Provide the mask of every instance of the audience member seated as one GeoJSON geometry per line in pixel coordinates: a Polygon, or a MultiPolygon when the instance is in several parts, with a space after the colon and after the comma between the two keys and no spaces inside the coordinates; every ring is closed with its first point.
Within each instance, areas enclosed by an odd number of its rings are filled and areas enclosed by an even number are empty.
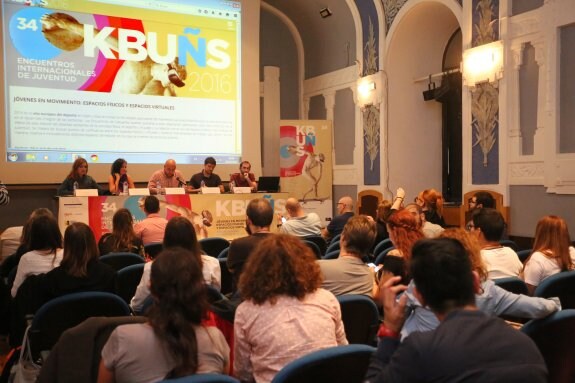
{"type": "Polygon", "coordinates": [[[321,236],[322,223],[318,215],[314,212],[306,213],[296,198],[287,198],[285,207],[287,215],[287,221],[281,225],[280,230],[281,233],[293,235],[298,237],[302,237],[314,235],[321,236]]]}
{"type": "Polygon", "coordinates": [[[151,194],[162,194],[161,192],[163,188],[167,188],[180,187],[185,184],[184,178],[181,172],[176,169],[176,162],[172,159],[168,159],[165,163],[163,168],[153,173],[148,182],[148,188],[151,194]]]}
{"type": "Polygon", "coordinates": [[[143,244],[162,242],[164,236],[164,232],[168,221],[159,215],[160,207],[159,200],[154,196],[147,196],[144,200],[143,208],[146,215],[145,219],[134,224],[134,233],[142,240],[143,244]]]}
{"type": "Polygon", "coordinates": [[[115,195],[119,195],[128,191],[124,191],[123,188],[124,183],[127,182],[129,188],[134,188],[135,186],[132,178],[127,172],[127,162],[124,158],[120,158],[115,160],[111,167],[111,174],[108,179],[109,187],[109,193],[115,195]]]}
{"type": "Polygon", "coordinates": [[[503,233],[505,224],[502,216],[497,210],[490,208],[482,208],[473,215],[473,224],[470,231],[476,235],[482,248],[481,253],[482,258],[486,266],[488,274],[488,278],[495,279],[509,277],[517,277],[522,272],[523,266],[515,251],[509,247],[502,246],[499,241],[503,233]]]}
{"type": "Polygon", "coordinates": [[[415,218],[410,212],[405,209],[401,209],[391,214],[387,221],[387,229],[394,249],[390,251],[384,261],[380,279],[385,280],[392,276],[401,276],[402,283],[406,284],[411,280],[408,272],[412,246],[420,239],[424,238],[422,232],[417,228],[417,224],[415,218]]]}
{"type": "Polygon", "coordinates": [[[88,175],[88,164],[85,158],[78,158],[73,162],[72,170],[57,190],[57,196],[66,196],[73,195],[75,188],[80,189],[97,189],[99,195],[103,194],[103,191],[96,181],[92,177],[88,175]]]}
{"type": "Polygon", "coordinates": [[[405,209],[411,213],[414,217],[417,223],[417,227],[421,230],[425,238],[435,238],[441,234],[445,229],[439,225],[426,221],[425,215],[421,207],[415,203],[412,203],[405,206],[405,209]]]}
{"type": "Polygon", "coordinates": [[[42,274],[50,271],[60,265],[63,256],[62,245],[62,236],[56,219],[53,216],[43,215],[33,219],[30,228],[30,244],[27,252],[21,258],[18,264],[15,278],[11,290],[12,297],[15,297],[20,286],[28,276],[42,274]]]}
{"type": "Polygon", "coordinates": [[[353,208],[353,202],[352,198],[348,196],[343,196],[345,197],[340,198],[337,204],[337,214],[326,227],[322,229],[322,236],[329,242],[330,239],[338,235],[342,232],[345,225],[348,219],[354,215],[353,208]]]}
{"type": "Polygon", "coordinates": [[[278,234],[264,238],[249,259],[240,278],[240,289],[244,302],[240,304],[236,312],[234,327],[235,340],[234,351],[234,374],[242,381],[270,382],[278,371],[291,361],[316,350],[347,344],[339,303],[333,294],[320,288],[322,276],[314,254],[301,240],[288,235],[278,234]]]}
{"type": "Polygon", "coordinates": [[[524,278],[530,293],[533,294],[537,286],[546,278],[557,273],[575,269],[575,248],[571,245],[571,241],[566,221],[560,217],[551,215],[542,218],[537,224],[533,248],[533,252],[527,260],[524,269],[524,278]]]}
{"type": "Polygon", "coordinates": [[[419,195],[415,198],[415,202],[421,207],[425,215],[426,221],[445,227],[446,225],[443,216],[443,198],[440,192],[434,189],[427,189],[419,193],[419,195]]]}
{"type": "Polygon", "coordinates": [[[150,291],[154,300],[148,314],[148,322],[118,326],[113,332],[102,350],[98,379],[98,383],[153,382],[195,374],[210,373],[229,373],[229,348],[223,335],[216,327],[209,327],[202,324],[207,315],[208,305],[207,291],[203,283],[202,266],[198,250],[193,251],[186,249],[175,247],[163,251],[152,264],[150,279],[150,291]]]}
{"type": "Polygon", "coordinates": [[[113,252],[130,252],[144,256],[144,249],[142,240],[135,233],[133,226],[133,218],[131,212],[125,208],[119,208],[114,215],[112,223],[113,224],[112,233],[107,233],[102,236],[98,244],[100,255],[104,255],[113,252]]]}
{"type": "MultiPolygon", "coordinates": [[[[192,224],[189,220],[183,217],[178,216],[172,218],[167,224],[163,241],[164,250],[176,247],[180,247],[190,251],[197,258],[202,269],[202,273],[205,283],[212,286],[218,290],[221,288],[221,271],[219,261],[215,258],[207,255],[203,255],[192,224]]],[[[135,312],[140,312],[146,299],[150,294],[149,282],[153,262],[149,262],[144,265],[144,270],[140,282],[132,299],[130,305],[135,312]]]]}
{"type": "MultiPolygon", "coordinates": [[[[470,258],[472,269],[479,277],[480,287],[479,291],[475,296],[475,301],[478,309],[491,316],[509,316],[517,318],[534,319],[542,318],[560,309],[560,305],[558,300],[530,297],[523,295],[514,294],[498,286],[491,280],[487,278],[487,272],[481,257],[479,244],[475,236],[459,228],[447,229],[441,234],[440,238],[452,238],[457,240],[462,244],[470,258]]],[[[415,285],[412,280],[406,292],[408,309],[410,313],[401,331],[402,340],[414,331],[429,331],[435,329],[440,323],[435,315],[428,307],[421,304],[414,293],[415,285]]]]}
{"type": "Polygon", "coordinates": [[[10,197],[8,191],[5,184],[0,181],[0,205],[5,205],[9,203],[10,199],[10,197]]]}
{"type": "Polygon", "coordinates": [[[233,240],[230,244],[226,263],[229,270],[232,275],[233,283],[231,299],[239,304],[241,300],[237,290],[238,282],[244,266],[248,259],[259,242],[265,238],[270,234],[270,226],[273,220],[273,210],[268,200],[263,198],[258,198],[250,201],[247,206],[246,211],[246,231],[250,235],[233,240]]]}
{"type": "Polygon", "coordinates": [[[219,187],[222,194],[224,191],[224,187],[222,183],[221,179],[218,175],[213,172],[216,166],[216,162],[215,158],[211,157],[207,157],[204,161],[204,167],[202,171],[193,175],[190,180],[188,190],[190,192],[196,192],[200,191],[202,187],[219,187]]]}
{"type": "Polygon", "coordinates": [[[321,260],[317,261],[323,275],[323,282],[321,287],[331,292],[335,295],[354,294],[374,297],[378,290],[373,269],[366,265],[362,259],[368,256],[373,244],[376,234],[375,224],[365,216],[361,215],[349,219],[344,228],[340,239],[341,247],[339,257],[333,260],[321,260]]]}
{"type": "Polygon", "coordinates": [[[485,191],[479,191],[470,198],[468,202],[468,210],[466,213],[466,227],[468,231],[472,224],[472,218],[473,214],[483,208],[496,208],[496,202],[492,195],[485,191]]]}
{"type": "Polygon", "coordinates": [[[398,341],[406,316],[406,295],[396,301],[396,295],[408,287],[396,284],[401,279],[397,277],[390,278],[382,287],[382,299],[385,316],[378,333],[379,339],[378,349],[373,355],[365,379],[371,383],[443,381],[456,382],[547,382],[547,368],[544,360],[533,341],[526,335],[514,329],[501,320],[489,316],[478,310],[475,304],[475,295],[480,289],[479,277],[473,273],[470,260],[463,246],[456,240],[447,238],[421,240],[414,246],[410,269],[416,287],[416,296],[423,306],[429,306],[441,323],[434,331],[412,333],[402,344],[398,341]]]}
{"type": "Polygon", "coordinates": [[[40,291],[45,297],[45,301],[70,293],[89,291],[115,292],[115,283],[116,273],[114,269],[99,261],[99,254],[94,235],[90,227],[84,223],[76,222],[66,228],[64,236],[64,245],[63,258],[59,266],[44,275],[39,282],[40,291]]]}
{"type": "Polygon", "coordinates": [[[249,187],[253,191],[257,191],[257,183],[255,179],[255,175],[251,171],[251,165],[249,161],[242,161],[239,168],[241,172],[230,174],[230,192],[233,184],[238,187],[249,187]]]}
{"type": "Polygon", "coordinates": [[[387,231],[386,223],[387,219],[392,212],[391,208],[393,203],[387,200],[383,200],[378,206],[376,214],[376,221],[375,219],[377,232],[376,238],[374,242],[374,247],[379,243],[384,240],[389,238],[389,235],[387,231]]]}

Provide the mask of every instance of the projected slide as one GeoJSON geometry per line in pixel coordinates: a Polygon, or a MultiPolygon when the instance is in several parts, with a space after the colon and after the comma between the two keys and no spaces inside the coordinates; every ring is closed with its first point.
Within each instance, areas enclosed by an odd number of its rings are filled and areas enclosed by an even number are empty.
{"type": "Polygon", "coordinates": [[[6,111],[6,153],[8,162],[70,162],[79,156],[94,162],[108,163],[121,156],[131,163],[163,163],[166,158],[175,158],[178,163],[202,163],[206,155],[214,155],[219,163],[237,163],[241,155],[241,46],[241,11],[239,1],[201,0],[3,0],[4,72],[6,111]]]}

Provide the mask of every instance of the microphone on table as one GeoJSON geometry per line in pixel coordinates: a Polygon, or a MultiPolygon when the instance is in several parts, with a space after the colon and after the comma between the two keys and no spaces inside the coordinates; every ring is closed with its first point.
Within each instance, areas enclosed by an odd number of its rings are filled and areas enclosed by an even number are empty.
{"type": "Polygon", "coordinates": [[[187,182],[183,180],[179,177],[176,177],[176,179],[179,183],[178,187],[179,185],[179,187],[184,186],[188,183],[187,182]]]}

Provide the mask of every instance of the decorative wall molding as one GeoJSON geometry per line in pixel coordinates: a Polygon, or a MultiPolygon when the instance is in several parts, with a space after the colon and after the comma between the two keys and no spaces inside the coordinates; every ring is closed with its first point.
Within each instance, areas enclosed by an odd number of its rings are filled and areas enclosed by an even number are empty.
{"type": "Polygon", "coordinates": [[[535,184],[542,184],[544,175],[544,161],[535,161],[531,162],[528,161],[524,162],[510,163],[509,166],[509,178],[510,184],[522,185],[535,184]]]}
{"type": "Polygon", "coordinates": [[[333,170],[333,185],[353,185],[355,186],[361,183],[359,178],[360,174],[356,166],[352,165],[334,165],[333,170]]]}
{"type": "Polygon", "coordinates": [[[336,91],[342,89],[355,87],[356,82],[359,75],[357,66],[355,65],[319,76],[308,79],[303,82],[304,97],[311,97],[329,92],[330,91],[336,91]]]}
{"type": "Polygon", "coordinates": [[[539,33],[541,27],[540,25],[541,19],[540,12],[537,10],[524,13],[514,16],[509,19],[509,38],[512,39],[531,34],[539,33]]]}

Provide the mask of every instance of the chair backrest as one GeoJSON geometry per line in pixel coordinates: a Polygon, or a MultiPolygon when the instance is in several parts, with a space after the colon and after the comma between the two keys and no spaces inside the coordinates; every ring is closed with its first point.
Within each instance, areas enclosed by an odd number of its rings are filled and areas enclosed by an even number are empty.
{"type": "Polygon", "coordinates": [[[499,241],[500,245],[512,248],[516,253],[519,249],[518,245],[513,241],[508,239],[504,239],[506,240],[501,240],[499,241]]]}
{"type": "Polygon", "coordinates": [[[384,250],[393,247],[393,244],[391,243],[391,239],[387,238],[378,243],[375,247],[373,253],[374,257],[377,258],[377,256],[384,250]]]}
{"type": "Polygon", "coordinates": [[[379,255],[377,255],[374,263],[377,265],[385,263],[384,262],[384,260],[385,258],[391,250],[395,249],[396,248],[392,246],[380,252],[379,255]]]}
{"type": "Polygon", "coordinates": [[[206,254],[217,258],[222,250],[229,247],[230,243],[227,239],[219,237],[213,237],[209,238],[204,238],[199,240],[199,243],[202,249],[206,254]]]}
{"type": "Polygon", "coordinates": [[[146,254],[148,258],[153,259],[163,250],[163,243],[159,242],[160,243],[149,243],[144,245],[145,254],[146,254]]]}
{"type": "Polygon", "coordinates": [[[342,295],[337,297],[339,301],[347,339],[350,344],[357,344],[376,345],[376,335],[379,324],[379,312],[377,307],[372,298],[362,295],[342,295]]]}
{"type": "Polygon", "coordinates": [[[338,250],[339,251],[341,247],[340,244],[339,240],[335,242],[332,241],[328,247],[327,246],[326,253],[334,251],[334,250],[338,250]]]}
{"type": "Polygon", "coordinates": [[[566,271],[555,274],[544,279],[539,286],[535,289],[534,296],[547,298],[550,297],[559,297],[563,309],[575,309],[575,270],[571,271],[566,271]]]}
{"type": "Polygon", "coordinates": [[[218,374],[199,374],[195,375],[173,379],[164,380],[158,383],[240,383],[240,381],[228,375],[218,374]]]}
{"type": "Polygon", "coordinates": [[[327,248],[327,244],[324,238],[320,235],[312,235],[303,237],[301,238],[315,243],[319,248],[322,256],[325,254],[327,248]]]}
{"type": "Polygon", "coordinates": [[[336,259],[339,257],[340,251],[338,248],[337,250],[335,250],[328,252],[324,255],[322,259],[336,259]]]}
{"type": "Polygon", "coordinates": [[[233,290],[233,277],[227,266],[227,258],[218,258],[220,266],[221,278],[221,293],[225,295],[231,293],[233,290]]]}
{"type": "Polygon", "coordinates": [[[110,317],[131,315],[130,308],[120,297],[114,294],[103,292],[79,292],[65,295],[51,300],[43,305],[36,313],[32,321],[29,334],[33,356],[37,358],[41,351],[50,350],[64,331],[81,323],[86,319],[92,317],[101,316],[110,317]]]}
{"type": "Polygon", "coordinates": [[[524,281],[516,277],[508,277],[504,278],[501,278],[493,280],[496,285],[512,293],[517,294],[529,295],[527,287],[524,281]]]}
{"type": "Polygon", "coordinates": [[[330,239],[329,244],[328,242],[328,247],[333,244],[335,243],[339,243],[341,236],[341,234],[337,234],[337,235],[330,239]]]}
{"type": "Polygon", "coordinates": [[[321,259],[322,258],[322,254],[320,249],[318,245],[315,243],[311,241],[303,239],[302,241],[313,251],[317,259],[321,259]]]}
{"type": "Polygon", "coordinates": [[[302,383],[335,382],[358,383],[362,382],[368,366],[370,358],[373,353],[376,349],[370,346],[357,344],[334,347],[316,351],[295,360],[288,364],[281,370],[276,375],[271,383],[302,383]]]}
{"type": "Polygon", "coordinates": [[[522,327],[521,331],[527,334],[535,343],[539,349],[547,365],[549,373],[548,382],[550,383],[575,382],[575,354],[573,351],[573,344],[575,344],[575,310],[571,309],[556,312],[545,318],[533,320],[529,322],[522,327]]]}
{"type": "Polygon", "coordinates": [[[229,250],[229,247],[228,247],[224,249],[218,254],[217,258],[219,259],[226,258],[227,258],[229,250]]]}
{"type": "Polygon", "coordinates": [[[533,251],[533,249],[523,249],[525,250],[521,250],[517,251],[517,254],[521,262],[524,263],[531,254],[533,251]]]}
{"type": "Polygon", "coordinates": [[[122,269],[117,271],[116,286],[116,294],[120,296],[127,304],[129,304],[143,275],[144,265],[142,262],[141,264],[137,264],[128,266],[122,269]]]}
{"type": "Polygon", "coordinates": [[[125,252],[117,252],[115,253],[110,253],[103,255],[99,258],[100,262],[104,263],[108,265],[117,271],[122,269],[128,266],[146,263],[143,257],[137,254],[125,252]]]}
{"type": "Polygon", "coordinates": [[[377,210],[378,206],[383,199],[383,194],[376,190],[364,190],[358,193],[357,204],[356,210],[357,214],[369,215],[375,219],[377,215],[377,210]]]}

